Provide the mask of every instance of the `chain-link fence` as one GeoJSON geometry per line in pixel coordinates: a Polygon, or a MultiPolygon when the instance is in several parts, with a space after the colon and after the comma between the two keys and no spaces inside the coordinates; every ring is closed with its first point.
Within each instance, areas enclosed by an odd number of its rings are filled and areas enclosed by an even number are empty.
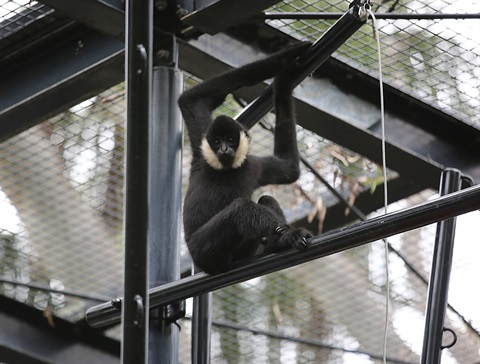
{"type": "MultiPolygon", "coordinates": [[[[0,294],[34,306],[41,310],[74,321],[80,319],[89,306],[122,295],[123,271],[124,99],[124,89],[122,83],[0,144],[0,294]]],[[[377,242],[217,291],[213,295],[212,363],[381,363],[385,317],[386,280],[384,242],[377,242]]],[[[473,27],[472,20],[443,21],[386,21],[380,21],[386,77],[388,82],[477,127],[480,121],[474,111],[478,104],[478,36],[465,32],[462,27],[473,27]]],[[[390,279],[391,293],[387,355],[395,363],[418,363],[422,345],[423,319],[435,228],[428,226],[390,238],[390,279]]],[[[457,345],[444,351],[444,363],[479,363],[480,296],[472,278],[479,274],[471,228],[479,212],[460,218],[453,268],[447,326],[455,330],[459,338],[457,345]]],[[[297,133],[301,154],[352,203],[360,191],[371,190],[373,194],[382,181],[380,168],[370,161],[298,126],[297,133]]],[[[268,186],[255,195],[271,194],[278,198],[290,222],[309,215],[322,216],[329,201],[336,199],[309,170],[303,167],[299,182],[288,186],[268,186]]],[[[365,27],[335,55],[373,74],[376,70],[376,52],[371,28],[365,27]]],[[[383,11],[393,7],[395,12],[461,12],[458,7],[461,2],[438,2],[386,1],[379,8],[383,11]]],[[[329,21],[271,21],[271,24],[303,38],[315,39],[328,27],[329,21]]],[[[267,125],[274,123],[270,115],[251,130],[253,154],[272,153],[273,139],[267,125]]],[[[338,3],[290,1],[270,11],[344,11],[349,4],[344,1],[338,3]]],[[[181,323],[181,362],[190,363],[190,319],[183,319],[181,323]]],[[[389,206],[390,211],[415,205],[436,196],[431,190],[389,206]]],[[[185,135],[182,187],[185,192],[190,162],[188,141],[185,135]]],[[[235,115],[241,108],[232,98],[219,111],[235,115]]],[[[8,1],[1,4],[2,10],[8,9],[19,1],[8,1]]],[[[199,81],[187,74],[186,88],[199,81]]],[[[119,327],[106,333],[120,338],[119,327]]],[[[462,11],[473,12],[468,3],[462,11]]]]}
{"type": "MultiPolygon", "coordinates": [[[[2,294],[72,320],[80,319],[88,306],[121,295],[123,255],[122,229],[123,187],[124,109],[123,86],[119,85],[1,144],[0,149],[2,206],[0,258],[2,262],[0,273],[2,294]]],[[[212,358],[214,362],[319,362],[340,363],[352,361],[378,362],[382,346],[385,289],[383,243],[376,243],[217,291],[214,295],[213,334],[212,358]]],[[[419,331],[427,286],[423,279],[428,276],[434,231],[429,227],[405,233],[391,240],[396,250],[390,253],[392,296],[392,328],[389,337],[389,355],[405,362],[416,362],[418,353],[411,345],[418,345],[417,339],[409,336],[402,324],[414,318],[419,331]]],[[[366,181],[372,180],[378,168],[370,162],[319,137],[299,128],[298,137],[302,154],[329,179],[353,194],[355,183],[364,188],[372,188],[366,181]]],[[[291,218],[307,215],[312,209],[316,200],[327,195],[325,188],[304,169],[298,183],[282,187],[268,187],[259,193],[275,194],[291,218]]],[[[478,334],[461,321],[461,316],[452,314],[452,322],[461,327],[465,338],[463,349],[454,355],[458,362],[472,363],[477,354],[475,344],[478,334]]],[[[254,153],[262,154],[271,153],[272,133],[258,125],[251,131],[254,153]]],[[[474,266],[467,253],[457,264],[460,277],[474,266]]],[[[398,203],[398,207],[408,207],[428,198],[430,193],[398,203]]],[[[183,320],[182,346],[188,347],[190,321],[183,320]]],[[[184,151],[184,188],[189,166],[189,150],[187,142],[184,151]]],[[[221,112],[236,113],[239,106],[229,99],[221,112]]],[[[182,350],[182,362],[188,362],[189,351],[182,350]]],[[[120,330],[112,330],[111,334],[118,336],[120,330]]]]}

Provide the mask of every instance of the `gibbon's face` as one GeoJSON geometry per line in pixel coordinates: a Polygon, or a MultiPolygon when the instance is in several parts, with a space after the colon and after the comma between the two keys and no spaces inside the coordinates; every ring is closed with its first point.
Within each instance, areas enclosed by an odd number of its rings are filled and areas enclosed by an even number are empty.
{"type": "Polygon", "coordinates": [[[205,161],[213,168],[217,170],[227,169],[231,168],[235,169],[241,166],[247,157],[249,146],[249,142],[248,137],[241,124],[227,116],[221,115],[212,122],[202,143],[202,151],[205,161]]]}

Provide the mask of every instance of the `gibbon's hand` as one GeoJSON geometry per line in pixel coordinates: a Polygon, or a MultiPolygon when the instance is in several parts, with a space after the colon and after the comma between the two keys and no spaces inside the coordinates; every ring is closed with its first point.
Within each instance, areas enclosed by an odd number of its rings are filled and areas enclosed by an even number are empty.
{"type": "Polygon", "coordinates": [[[295,60],[302,54],[311,46],[311,42],[303,42],[295,48],[295,52],[292,51],[287,53],[282,61],[282,67],[278,74],[275,77],[274,82],[274,86],[275,94],[280,95],[289,95],[295,86],[293,81],[294,81],[293,75],[296,73],[292,71],[295,66],[295,60]]]}
{"type": "Polygon", "coordinates": [[[267,57],[257,62],[262,65],[261,69],[257,70],[257,72],[261,72],[272,77],[274,77],[279,73],[289,68],[293,64],[294,60],[300,56],[303,52],[311,46],[311,42],[303,42],[293,45],[289,45],[267,57]]]}

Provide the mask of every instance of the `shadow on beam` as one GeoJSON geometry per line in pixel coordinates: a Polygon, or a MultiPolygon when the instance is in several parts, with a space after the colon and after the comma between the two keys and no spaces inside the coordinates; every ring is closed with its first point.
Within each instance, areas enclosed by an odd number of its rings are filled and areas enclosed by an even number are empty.
{"type": "MultiPolygon", "coordinates": [[[[233,266],[230,271],[216,275],[210,275],[202,273],[154,288],[149,290],[150,308],[155,308],[251,279],[260,276],[291,267],[339,252],[420,227],[475,210],[480,209],[480,184],[455,193],[450,194],[414,207],[374,218],[326,233],[312,238],[310,247],[303,251],[290,251],[258,258],[233,266]]],[[[103,327],[120,322],[122,298],[90,308],[87,312],[85,318],[89,325],[95,327],[103,327]]]]}

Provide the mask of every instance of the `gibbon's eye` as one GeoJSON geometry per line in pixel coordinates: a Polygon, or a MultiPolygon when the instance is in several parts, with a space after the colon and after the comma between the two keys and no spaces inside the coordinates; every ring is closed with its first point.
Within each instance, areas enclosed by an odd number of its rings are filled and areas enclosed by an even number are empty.
{"type": "Polygon", "coordinates": [[[230,137],[227,139],[229,143],[232,143],[234,139],[232,138],[234,137],[230,137]]]}
{"type": "Polygon", "coordinates": [[[220,140],[218,139],[214,139],[213,142],[214,145],[218,145],[220,142],[220,140]]]}

